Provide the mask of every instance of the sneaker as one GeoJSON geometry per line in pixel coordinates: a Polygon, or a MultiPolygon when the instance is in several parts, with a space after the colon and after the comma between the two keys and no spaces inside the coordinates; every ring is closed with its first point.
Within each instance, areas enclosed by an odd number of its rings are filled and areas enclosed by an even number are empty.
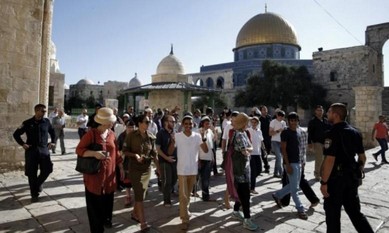
{"type": "Polygon", "coordinates": [[[250,190],[250,193],[254,195],[257,194],[258,194],[258,192],[254,190],[250,190]]]}
{"type": "Polygon", "coordinates": [[[39,197],[37,196],[33,196],[31,199],[31,203],[35,203],[39,201],[39,197]]]}
{"type": "Polygon", "coordinates": [[[243,227],[251,231],[254,231],[258,229],[258,225],[257,225],[250,220],[252,219],[247,219],[249,218],[245,219],[244,219],[243,223],[243,227]]]}
{"type": "Polygon", "coordinates": [[[308,215],[303,211],[299,212],[298,211],[298,216],[300,219],[307,220],[308,219],[308,215]]]}
{"type": "Polygon", "coordinates": [[[233,218],[239,220],[239,221],[243,221],[244,219],[244,217],[240,211],[233,211],[232,216],[233,218]]]}
{"type": "Polygon", "coordinates": [[[316,201],[318,202],[311,203],[310,208],[313,208],[317,206],[320,202],[321,201],[316,201]]]}
{"type": "Polygon", "coordinates": [[[281,208],[283,207],[280,199],[276,197],[274,193],[273,192],[272,196],[278,207],[281,208]]]}
{"type": "Polygon", "coordinates": [[[381,164],[389,164],[389,162],[387,161],[382,161],[381,164]]]}
{"type": "Polygon", "coordinates": [[[170,203],[164,203],[163,206],[167,208],[171,208],[172,204],[170,203]]]}
{"type": "Polygon", "coordinates": [[[104,227],[109,229],[112,228],[112,222],[111,221],[107,219],[107,220],[104,221],[104,227]]]}

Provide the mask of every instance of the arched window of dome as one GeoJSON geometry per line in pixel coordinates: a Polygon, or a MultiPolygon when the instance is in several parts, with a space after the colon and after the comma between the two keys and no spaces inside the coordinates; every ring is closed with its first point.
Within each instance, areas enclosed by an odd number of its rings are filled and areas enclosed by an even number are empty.
{"type": "Polygon", "coordinates": [[[220,77],[217,78],[216,84],[216,88],[219,89],[224,89],[224,78],[220,76],[220,77]]]}
{"type": "Polygon", "coordinates": [[[210,77],[208,77],[206,83],[208,88],[214,88],[214,82],[212,78],[210,77]]]}
{"type": "Polygon", "coordinates": [[[90,91],[90,95],[92,96],[93,95],[93,91],[90,91]]]}
{"type": "Polygon", "coordinates": [[[199,78],[198,80],[197,78],[197,81],[195,83],[196,86],[204,86],[204,84],[203,80],[199,78]]]}

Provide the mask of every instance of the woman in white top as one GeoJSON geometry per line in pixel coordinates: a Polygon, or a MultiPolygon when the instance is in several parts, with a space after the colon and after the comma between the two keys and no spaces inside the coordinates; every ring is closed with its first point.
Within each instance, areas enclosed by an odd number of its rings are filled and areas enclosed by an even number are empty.
{"type": "Polygon", "coordinates": [[[250,119],[251,124],[251,128],[248,129],[250,133],[251,137],[251,140],[253,149],[251,153],[250,164],[251,172],[250,193],[253,194],[258,194],[258,193],[255,189],[256,179],[258,175],[262,172],[261,149],[263,141],[263,137],[262,132],[260,128],[260,122],[258,117],[256,116],[255,116],[250,119]]]}
{"type": "Polygon", "coordinates": [[[214,163],[213,150],[212,152],[213,146],[213,141],[215,137],[211,129],[209,128],[211,127],[210,120],[208,116],[206,116],[201,119],[200,125],[199,132],[203,134],[203,139],[206,139],[206,141],[208,148],[208,152],[203,151],[200,147],[200,151],[199,156],[200,157],[199,164],[199,173],[201,182],[202,196],[203,201],[214,201],[210,199],[209,190],[210,177],[213,161],[214,163]]]}

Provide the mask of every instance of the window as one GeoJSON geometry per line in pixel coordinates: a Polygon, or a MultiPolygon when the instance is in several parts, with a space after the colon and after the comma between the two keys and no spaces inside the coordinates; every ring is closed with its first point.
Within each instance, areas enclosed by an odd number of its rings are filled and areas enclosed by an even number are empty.
{"type": "Polygon", "coordinates": [[[330,74],[330,81],[332,82],[337,81],[337,75],[336,71],[331,71],[330,74]]]}

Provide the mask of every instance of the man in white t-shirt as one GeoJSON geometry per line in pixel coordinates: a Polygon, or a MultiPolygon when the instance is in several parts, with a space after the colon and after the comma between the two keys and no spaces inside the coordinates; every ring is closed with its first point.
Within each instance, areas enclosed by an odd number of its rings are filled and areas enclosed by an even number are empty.
{"type": "Polygon", "coordinates": [[[187,115],[183,117],[182,122],[183,131],[176,134],[172,138],[175,142],[177,149],[177,172],[179,184],[179,205],[180,217],[182,221],[182,230],[187,230],[189,226],[189,214],[188,210],[190,203],[190,195],[194,186],[196,182],[196,177],[198,173],[198,161],[199,159],[200,147],[206,154],[209,150],[206,141],[208,140],[202,135],[200,133],[192,132],[193,124],[193,119],[191,115],[187,115]]]}
{"type": "Polygon", "coordinates": [[[208,152],[204,152],[200,147],[199,159],[200,157],[199,166],[199,172],[201,184],[202,193],[202,197],[203,201],[215,201],[210,199],[209,190],[210,177],[212,166],[213,161],[214,163],[213,150],[212,152],[213,147],[213,143],[215,136],[210,128],[211,127],[210,123],[210,119],[208,116],[204,116],[201,120],[201,124],[200,122],[201,127],[198,131],[203,134],[203,138],[206,139],[206,143],[208,148],[208,152]]]}
{"type": "Polygon", "coordinates": [[[87,125],[89,118],[89,116],[87,114],[87,109],[83,109],[82,112],[77,118],[76,122],[78,126],[78,133],[80,140],[85,133],[86,133],[87,129],[87,125]]]}
{"type": "Polygon", "coordinates": [[[281,144],[281,133],[286,127],[286,122],[283,120],[285,115],[285,112],[281,110],[277,110],[276,113],[276,118],[271,121],[269,127],[269,134],[271,137],[271,147],[274,153],[275,153],[276,159],[274,168],[274,172],[273,176],[279,178],[283,177],[282,176],[283,170],[282,165],[281,144]]]}

